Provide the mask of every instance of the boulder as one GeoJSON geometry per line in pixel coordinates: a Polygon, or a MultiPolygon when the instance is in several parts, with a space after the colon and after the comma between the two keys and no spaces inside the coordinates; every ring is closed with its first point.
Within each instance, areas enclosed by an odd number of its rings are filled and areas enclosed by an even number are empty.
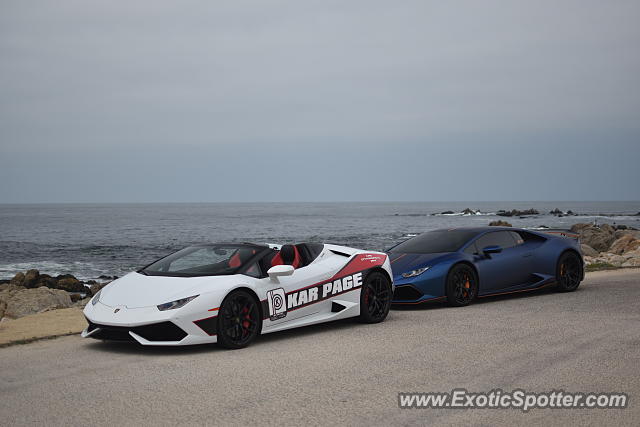
{"type": "Polygon", "coordinates": [[[25,287],[12,284],[2,284],[4,285],[0,285],[0,292],[7,291],[12,291],[23,290],[27,289],[25,287]]]}
{"type": "Polygon", "coordinates": [[[22,286],[24,282],[25,277],[24,273],[20,272],[19,272],[11,279],[10,283],[15,285],[22,286]]]}
{"type": "Polygon", "coordinates": [[[80,292],[85,293],[90,290],[85,286],[79,280],[72,276],[70,277],[66,277],[57,280],[55,284],[55,288],[63,290],[70,292],[80,292]]]}
{"type": "Polygon", "coordinates": [[[45,274],[40,274],[37,280],[35,287],[45,286],[51,288],[56,288],[57,280],[49,275],[45,274]]]}
{"type": "Polygon", "coordinates": [[[589,246],[599,252],[607,252],[615,239],[615,230],[607,224],[604,224],[600,227],[589,224],[576,224],[571,227],[571,231],[579,233],[580,242],[589,246]]]}
{"type": "Polygon", "coordinates": [[[613,234],[615,233],[616,229],[612,226],[608,224],[604,223],[599,226],[600,229],[608,233],[613,234]]]}
{"type": "Polygon", "coordinates": [[[620,255],[608,253],[604,253],[602,257],[604,261],[617,267],[621,266],[628,261],[627,259],[620,255]]]}
{"type": "Polygon", "coordinates": [[[636,258],[632,258],[626,261],[622,264],[621,263],[621,267],[640,267],[640,257],[636,258]]]}
{"type": "Polygon", "coordinates": [[[24,277],[24,280],[23,285],[27,288],[34,288],[38,280],[39,276],[39,271],[35,269],[32,269],[27,271],[24,277]]]}
{"type": "Polygon", "coordinates": [[[467,215],[475,215],[476,213],[477,212],[469,208],[465,208],[462,212],[462,214],[467,215]]]}
{"type": "MultiPolygon", "coordinates": [[[[441,215],[447,215],[454,214],[454,212],[449,210],[441,212],[441,215]]],[[[100,276],[100,278],[106,278],[109,276],[100,276]]]]}
{"type": "Polygon", "coordinates": [[[587,228],[591,228],[595,226],[591,223],[576,223],[569,229],[573,232],[578,233],[587,228]]]}
{"type": "Polygon", "coordinates": [[[633,251],[640,248],[640,241],[634,237],[630,235],[623,235],[623,236],[614,241],[611,245],[609,252],[620,255],[629,252],[633,251]]]}
{"type": "Polygon", "coordinates": [[[104,287],[111,282],[107,282],[103,283],[97,283],[95,284],[90,286],[89,294],[92,296],[94,296],[100,290],[104,287]]]}
{"type": "Polygon", "coordinates": [[[633,237],[637,239],[640,239],[640,231],[632,229],[617,229],[614,234],[615,239],[619,239],[623,236],[628,235],[633,237]]]}
{"type": "Polygon", "coordinates": [[[538,215],[539,213],[538,211],[534,209],[530,209],[521,211],[519,210],[514,209],[510,211],[500,210],[495,215],[509,217],[516,216],[521,217],[519,216],[532,215],[538,215]]]}
{"type": "Polygon", "coordinates": [[[51,289],[44,287],[19,290],[10,290],[0,292],[0,301],[4,301],[6,305],[4,312],[4,316],[12,319],[19,318],[24,316],[54,309],[67,308],[71,306],[72,302],[68,293],[61,290],[51,289]]]}
{"type": "Polygon", "coordinates": [[[585,244],[581,244],[581,249],[584,256],[592,257],[596,257],[599,255],[598,251],[597,251],[590,246],[585,244]]]}
{"type": "Polygon", "coordinates": [[[489,226],[497,226],[512,227],[512,224],[511,224],[506,221],[500,220],[496,220],[498,221],[491,221],[489,224],[489,226]]]}

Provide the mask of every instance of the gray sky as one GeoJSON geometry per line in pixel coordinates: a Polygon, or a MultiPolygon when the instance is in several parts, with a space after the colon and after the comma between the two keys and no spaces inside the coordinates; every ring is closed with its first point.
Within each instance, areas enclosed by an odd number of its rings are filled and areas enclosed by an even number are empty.
{"type": "Polygon", "coordinates": [[[640,200],[640,2],[636,1],[348,1],[132,1],[2,0],[0,12],[0,203],[19,202],[452,200],[640,200]]]}

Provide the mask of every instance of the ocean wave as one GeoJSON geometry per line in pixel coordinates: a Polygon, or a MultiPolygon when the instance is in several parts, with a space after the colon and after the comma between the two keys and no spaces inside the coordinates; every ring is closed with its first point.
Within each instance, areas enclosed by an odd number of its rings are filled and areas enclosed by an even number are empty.
{"type": "MultiPolygon", "coordinates": [[[[78,261],[67,263],[63,263],[55,261],[35,261],[33,262],[20,262],[0,264],[0,279],[5,280],[13,278],[17,272],[24,272],[31,269],[35,269],[42,273],[54,276],[65,274],[72,274],[82,280],[88,280],[97,278],[105,273],[105,268],[90,262],[82,262],[78,261]]],[[[115,268],[111,267],[107,271],[112,272],[116,270],[115,274],[120,275],[132,269],[115,268]]]]}

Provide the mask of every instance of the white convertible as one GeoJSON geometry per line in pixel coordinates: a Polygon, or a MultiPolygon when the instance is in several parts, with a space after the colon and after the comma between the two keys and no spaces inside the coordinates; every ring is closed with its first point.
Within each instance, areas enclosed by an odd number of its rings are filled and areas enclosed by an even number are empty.
{"type": "Polygon", "coordinates": [[[83,310],[89,324],[81,336],[105,340],[130,340],[145,345],[174,346],[217,342],[227,348],[242,348],[252,342],[257,335],[355,316],[365,323],[382,322],[388,313],[394,291],[390,263],[386,254],[327,244],[303,243],[295,245],[262,245],[246,243],[220,243],[190,246],[112,282],[95,295],[83,310]]]}

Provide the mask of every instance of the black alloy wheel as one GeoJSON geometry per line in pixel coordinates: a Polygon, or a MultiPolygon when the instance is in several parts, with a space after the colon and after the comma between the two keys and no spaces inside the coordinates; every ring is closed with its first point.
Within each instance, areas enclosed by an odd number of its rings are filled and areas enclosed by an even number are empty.
{"type": "Polygon", "coordinates": [[[456,307],[465,306],[471,303],[477,295],[478,291],[478,281],[475,272],[470,266],[463,264],[458,264],[451,269],[447,277],[446,290],[447,299],[449,304],[456,307]]]}
{"type": "Polygon", "coordinates": [[[582,279],[582,263],[578,255],[572,252],[565,252],[559,259],[557,264],[556,281],[558,285],[558,289],[563,292],[569,292],[577,289],[582,279]]]}
{"type": "Polygon", "coordinates": [[[390,309],[392,298],[392,290],[391,283],[386,275],[378,271],[374,271],[366,276],[361,290],[360,313],[360,321],[367,323],[377,323],[383,321],[387,316],[390,309]]]}
{"type": "Polygon", "coordinates": [[[254,296],[243,290],[239,290],[231,293],[227,296],[220,307],[218,319],[218,343],[226,348],[233,349],[238,349],[248,346],[255,338],[259,334],[261,327],[261,318],[258,303],[254,296]]]}

